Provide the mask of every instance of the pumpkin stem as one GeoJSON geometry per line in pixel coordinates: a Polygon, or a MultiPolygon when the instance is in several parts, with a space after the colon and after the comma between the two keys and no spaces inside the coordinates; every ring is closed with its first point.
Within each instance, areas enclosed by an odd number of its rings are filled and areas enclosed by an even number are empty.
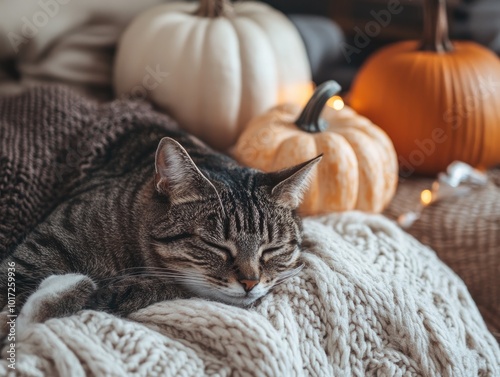
{"type": "Polygon", "coordinates": [[[420,50],[425,51],[431,51],[441,53],[453,51],[453,46],[449,38],[446,4],[446,0],[425,0],[424,7],[424,29],[423,38],[420,50]]]}
{"type": "Polygon", "coordinates": [[[212,18],[232,16],[233,12],[233,6],[229,0],[200,0],[200,4],[198,10],[193,14],[196,16],[208,18],[212,18]]]}
{"type": "Polygon", "coordinates": [[[336,81],[330,80],[318,86],[295,123],[302,130],[312,133],[321,132],[327,129],[328,125],[326,121],[320,117],[322,111],[328,99],[340,92],[341,86],[336,81]]]}

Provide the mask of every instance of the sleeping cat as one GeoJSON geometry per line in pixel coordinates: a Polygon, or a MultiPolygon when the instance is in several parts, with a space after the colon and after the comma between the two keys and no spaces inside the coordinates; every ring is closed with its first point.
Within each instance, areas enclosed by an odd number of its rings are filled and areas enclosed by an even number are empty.
{"type": "Polygon", "coordinates": [[[320,156],[297,166],[274,173],[264,173],[240,166],[227,156],[215,152],[190,135],[174,134],[175,139],[166,137],[160,141],[155,155],[148,156],[125,174],[109,175],[96,174],[50,214],[0,266],[1,288],[0,309],[7,305],[7,271],[15,262],[16,280],[16,311],[25,303],[19,321],[42,321],[50,317],[69,315],[84,307],[124,315],[159,301],[178,298],[199,297],[240,306],[248,306],[268,292],[272,287],[297,274],[301,267],[298,261],[301,243],[301,222],[295,211],[299,205],[314,167],[320,160],[320,156]]]}

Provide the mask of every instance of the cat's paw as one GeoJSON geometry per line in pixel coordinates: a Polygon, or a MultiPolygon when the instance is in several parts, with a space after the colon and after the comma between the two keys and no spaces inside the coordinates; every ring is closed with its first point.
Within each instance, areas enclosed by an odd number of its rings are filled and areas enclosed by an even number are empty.
{"type": "Polygon", "coordinates": [[[21,311],[16,321],[16,328],[18,336],[22,337],[32,324],[45,322],[49,318],[70,316],[83,308],[91,294],[96,290],[96,284],[87,276],[79,274],[66,274],[64,275],[53,275],[43,280],[36,291],[28,298],[21,311]]]}

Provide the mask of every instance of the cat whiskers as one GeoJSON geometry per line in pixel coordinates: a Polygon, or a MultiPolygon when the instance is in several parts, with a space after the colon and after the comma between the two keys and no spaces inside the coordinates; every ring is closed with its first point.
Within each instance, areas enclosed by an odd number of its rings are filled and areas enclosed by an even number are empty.
{"type": "MultiPolygon", "coordinates": [[[[138,266],[136,267],[132,267],[123,269],[116,272],[116,274],[123,275],[125,275],[129,273],[139,272],[150,271],[161,271],[170,272],[173,270],[162,267],[158,267],[142,266],[138,266]]],[[[103,280],[110,279],[114,277],[110,277],[110,278],[101,279],[103,280]]]]}
{"type": "Polygon", "coordinates": [[[118,278],[144,274],[145,272],[160,273],[178,273],[177,271],[170,269],[172,268],[157,267],[141,266],[136,267],[132,267],[117,271],[115,275],[111,277],[107,278],[100,279],[100,281],[112,280],[118,278]]]}
{"type": "Polygon", "coordinates": [[[125,286],[131,283],[126,281],[135,278],[147,279],[151,278],[164,280],[167,279],[173,284],[181,284],[186,283],[191,284],[195,284],[206,287],[207,283],[203,277],[200,277],[193,274],[189,274],[185,271],[175,271],[175,270],[158,267],[132,267],[120,271],[118,275],[100,280],[105,286],[113,284],[117,286],[125,286]]]}
{"type": "Polygon", "coordinates": [[[304,264],[302,264],[295,268],[281,273],[278,277],[274,283],[275,286],[280,284],[296,276],[301,272],[304,267],[304,264]]]}

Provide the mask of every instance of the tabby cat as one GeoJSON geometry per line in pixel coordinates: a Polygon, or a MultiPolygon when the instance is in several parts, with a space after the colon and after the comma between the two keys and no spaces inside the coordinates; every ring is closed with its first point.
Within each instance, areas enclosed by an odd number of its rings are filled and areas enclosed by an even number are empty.
{"type": "MultiPolygon", "coordinates": [[[[0,266],[0,275],[4,277],[13,261],[16,267],[17,310],[26,302],[21,314],[24,320],[42,321],[50,317],[67,315],[85,307],[124,315],[155,302],[177,298],[200,297],[240,306],[248,306],[268,292],[272,287],[297,274],[301,267],[298,261],[301,243],[301,222],[295,211],[301,200],[313,168],[320,161],[320,156],[297,166],[274,173],[264,173],[237,165],[233,160],[212,150],[191,136],[176,133],[175,138],[165,137],[160,141],[156,153],[124,174],[115,177],[95,175],[49,215],[0,266]]],[[[0,309],[6,305],[6,281],[2,278],[0,309]]]]}

